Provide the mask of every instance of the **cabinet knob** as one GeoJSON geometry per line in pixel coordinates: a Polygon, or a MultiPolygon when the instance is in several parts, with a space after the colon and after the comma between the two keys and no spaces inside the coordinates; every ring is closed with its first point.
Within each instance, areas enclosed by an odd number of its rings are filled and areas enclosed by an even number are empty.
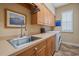
{"type": "Polygon", "coordinates": [[[36,50],[37,50],[37,48],[33,48],[36,50]]]}

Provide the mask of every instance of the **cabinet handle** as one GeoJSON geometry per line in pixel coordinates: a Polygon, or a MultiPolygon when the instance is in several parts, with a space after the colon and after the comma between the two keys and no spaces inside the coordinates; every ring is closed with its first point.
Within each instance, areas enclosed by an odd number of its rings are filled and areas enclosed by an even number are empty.
{"type": "Polygon", "coordinates": [[[37,48],[33,48],[36,50],[37,50],[37,48]]]}

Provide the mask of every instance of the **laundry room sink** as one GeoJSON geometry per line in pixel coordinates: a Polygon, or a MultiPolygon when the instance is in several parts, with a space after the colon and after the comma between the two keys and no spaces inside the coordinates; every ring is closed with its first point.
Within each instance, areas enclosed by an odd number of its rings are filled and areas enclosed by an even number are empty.
{"type": "Polygon", "coordinates": [[[35,41],[42,38],[38,37],[32,36],[24,36],[24,37],[12,39],[13,40],[8,40],[8,41],[14,48],[18,48],[24,46],[29,43],[35,41]]]}

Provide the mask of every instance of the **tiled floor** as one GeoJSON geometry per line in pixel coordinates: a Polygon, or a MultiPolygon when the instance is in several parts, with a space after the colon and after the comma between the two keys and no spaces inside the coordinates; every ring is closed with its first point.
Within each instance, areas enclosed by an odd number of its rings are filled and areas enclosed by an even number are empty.
{"type": "Polygon", "coordinates": [[[79,47],[75,47],[64,44],[62,44],[59,51],[55,53],[54,57],[55,56],[79,56],[79,47]]]}

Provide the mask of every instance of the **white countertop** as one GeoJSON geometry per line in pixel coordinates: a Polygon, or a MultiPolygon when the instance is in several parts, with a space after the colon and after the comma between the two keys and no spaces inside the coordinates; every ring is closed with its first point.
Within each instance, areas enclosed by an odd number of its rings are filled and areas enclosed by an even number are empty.
{"type": "Polygon", "coordinates": [[[41,39],[34,41],[21,48],[17,49],[16,49],[6,40],[0,40],[0,56],[7,56],[12,54],[23,49],[27,47],[28,49],[28,45],[29,46],[40,41],[45,39],[56,34],[56,32],[55,31],[51,31],[46,33],[33,35],[34,36],[42,38],[41,39]]]}

